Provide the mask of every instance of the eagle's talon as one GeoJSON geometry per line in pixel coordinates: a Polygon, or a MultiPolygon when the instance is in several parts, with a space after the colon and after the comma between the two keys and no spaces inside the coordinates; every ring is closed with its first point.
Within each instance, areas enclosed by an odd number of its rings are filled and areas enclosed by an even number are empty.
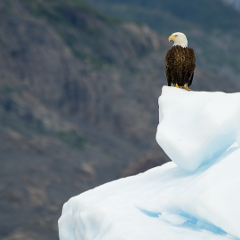
{"type": "Polygon", "coordinates": [[[178,85],[177,83],[175,86],[176,87],[181,89],[185,89],[183,87],[178,85]]]}
{"type": "Polygon", "coordinates": [[[188,88],[186,83],[184,86],[184,88],[185,90],[190,91],[192,90],[188,88]]]}

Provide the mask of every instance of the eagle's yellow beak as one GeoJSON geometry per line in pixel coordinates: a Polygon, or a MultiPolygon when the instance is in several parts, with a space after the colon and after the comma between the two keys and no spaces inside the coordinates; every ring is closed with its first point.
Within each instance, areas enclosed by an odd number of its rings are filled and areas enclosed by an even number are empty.
{"type": "Polygon", "coordinates": [[[170,42],[170,41],[175,39],[176,37],[172,35],[168,38],[169,42],[170,42]]]}

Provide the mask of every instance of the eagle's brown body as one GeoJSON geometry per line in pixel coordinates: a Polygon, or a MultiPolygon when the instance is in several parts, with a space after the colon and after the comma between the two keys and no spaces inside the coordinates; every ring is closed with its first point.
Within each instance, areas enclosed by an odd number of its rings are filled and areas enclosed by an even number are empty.
{"type": "Polygon", "coordinates": [[[184,48],[180,46],[176,45],[171,48],[167,53],[165,57],[165,71],[168,83],[168,86],[176,86],[176,84],[181,87],[182,87],[186,84],[188,88],[191,84],[193,79],[194,71],[196,67],[196,61],[194,49],[186,47],[184,48]]]}

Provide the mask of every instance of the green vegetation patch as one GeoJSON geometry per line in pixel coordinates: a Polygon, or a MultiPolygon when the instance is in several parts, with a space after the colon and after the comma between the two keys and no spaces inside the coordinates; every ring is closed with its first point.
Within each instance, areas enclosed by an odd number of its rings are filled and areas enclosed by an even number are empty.
{"type": "Polygon", "coordinates": [[[93,16],[105,22],[110,24],[122,22],[119,18],[111,17],[106,16],[94,8],[90,5],[84,0],[51,0],[53,1],[45,0],[34,0],[36,1],[28,0],[23,0],[28,8],[29,8],[30,12],[37,16],[45,17],[48,21],[53,22],[60,22],[64,24],[71,24],[66,14],[66,12],[69,12],[74,13],[80,11],[93,16]]]}
{"type": "Polygon", "coordinates": [[[104,63],[104,59],[101,58],[101,53],[102,49],[98,40],[100,38],[104,38],[101,26],[101,21],[106,26],[113,27],[113,24],[123,22],[116,18],[106,16],[92,7],[84,0],[34,0],[36,1],[28,0],[23,0],[30,13],[38,17],[46,19],[51,26],[59,35],[69,48],[75,57],[82,61],[93,65],[94,69],[100,69],[104,63]]]}
{"type": "Polygon", "coordinates": [[[102,67],[103,63],[100,59],[89,54],[76,47],[75,46],[73,42],[70,38],[65,36],[65,35],[60,34],[64,41],[68,46],[76,58],[77,57],[79,60],[91,63],[94,67],[98,69],[102,67]]]}
{"type": "Polygon", "coordinates": [[[83,137],[76,133],[64,132],[59,132],[56,134],[58,138],[59,138],[63,141],[69,144],[70,145],[71,145],[78,148],[83,149],[85,145],[87,142],[87,140],[83,138],[83,137]]]}
{"type": "Polygon", "coordinates": [[[9,93],[13,92],[13,88],[12,88],[8,86],[0,86],[0,94],[11,94],[9,93]]]}

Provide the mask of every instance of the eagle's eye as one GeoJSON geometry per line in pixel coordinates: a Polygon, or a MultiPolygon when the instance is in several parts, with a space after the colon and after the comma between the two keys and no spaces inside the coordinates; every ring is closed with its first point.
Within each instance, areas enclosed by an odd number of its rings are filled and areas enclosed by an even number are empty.
{"type": "Polygon", "coordinates": [[[178,37],[178,35],[174,35],[174,37],[178,37]]]}

